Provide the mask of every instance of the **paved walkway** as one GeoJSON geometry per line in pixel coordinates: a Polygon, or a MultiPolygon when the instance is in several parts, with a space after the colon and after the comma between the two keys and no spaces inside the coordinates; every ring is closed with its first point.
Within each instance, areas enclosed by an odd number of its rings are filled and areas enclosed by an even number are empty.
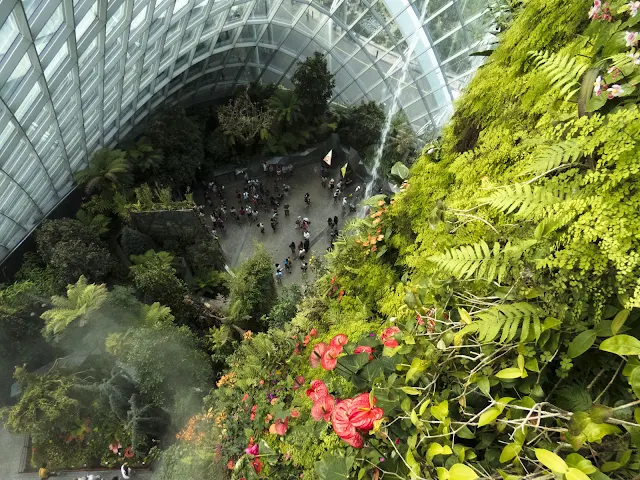
{"type": "MultiPolygon", "coordinates": [[[[346,192],[342,192],[338,201],[334,203],[332,192],[322,187],[319,170],[321,164],[315,163],[295,167],[293,175],[285,179],[279,184],[279,189],[285,183],[292,187],[278,210],[279,221],[274,233],[270,225],[271,212],[260,211],[257,221],[243,219],[238,223],[228,215],[224,230],[218,230],[218,234],[229,265],[234,268],[253,255],[256,243],[262,243],[273,258],[275,275],[275,263],[283,264],[285,258],[292,255],[289,246],[292,241],[297,245],[303,238],[303,230],[294,228],[297,216],[310,218],[310,250],[305,258],[307,262],[314,256],[320,256],[325,254],[330,244],[327,218],[337,216],[339,221],[338,228],[342,228],[346,220],[352,218],[356,213],[343,212],[341,204],[342,196],[352,193],[358,184],[354,182],[349,187],[346,192]],[[307,208],[304,202],[304,196],[308,191],[312,205],[307,208]],[[290,216],[285,217],[283,206],[287,202],[290,206],[290,216]],[[258,221],[265,224],[265,234],[261,233],[257,225],[258,221]]],[[[292,273],[284,272],[282,285],[313,283],[314,275],[310,267],[306,275],[302,275],[300,259],[294,258],[292,273]]],[[[232,206],[239,207],[235,194],[236,189],[242,190],[245,181],[225,185],[228,209],[232,206]]],[[[262,176],[257,177],[272,191],[274,178],[262,176]]],[[[337,183],[339,177],[339,171],[333,168],[328,175],[329,180],[333,175],[337,183]]],[[[216,200],[215,207],[220,206],[216,200]]]]}

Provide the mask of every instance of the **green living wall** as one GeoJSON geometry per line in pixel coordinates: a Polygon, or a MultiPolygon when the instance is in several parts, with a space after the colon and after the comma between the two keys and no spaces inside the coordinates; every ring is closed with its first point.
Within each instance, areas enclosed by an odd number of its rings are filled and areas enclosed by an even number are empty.
{"type": "Polygon", "coordinates": [[[471,480],[476,478],[594,480],[637,478],[640,473],[640,292],[639,207],[640,113],[638,107],[640,2],[601,2],[526,0],[500,44],[470,84],[440,141],[426,147],[396,196],[369,199],[370,215],[349,225],[322,270],[323,274],[289,325],[246,338],[229,360],[229,369],[207,399],[209,409],[194,420],[167,455],[166,478],[178,457],[205,471],[213,461],[227,463],[232,478],[376,479],[381,478],[471,480]]]}

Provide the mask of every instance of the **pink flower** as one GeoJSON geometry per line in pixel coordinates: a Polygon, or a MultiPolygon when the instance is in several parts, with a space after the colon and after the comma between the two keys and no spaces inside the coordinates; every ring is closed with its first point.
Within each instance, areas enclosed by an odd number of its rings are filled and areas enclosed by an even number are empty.
{"type": "Polygon", "coordinates": [[[399,345],[397,341],[392,337],[401,331],[397,326],[387,328],[383,331],[381,335],[381,339],[385,347],[394,348],[399,345]]]}
{"type": "Polygon", "coordinates": [[[342,334],[338,334],[332,338],[330,342],[330,346],[335,347],[341,347],[345,345],[348,341],[348,337],[346,335],[342,334]]]}
{"type": "Polygon", "coordinates": [[[306,394],[314,403],[320,400],[324,397],[328,395],[328,390],[324,382],[320,380],[313,380],[310,385],[310,388],[306,390],[306,394]]]}
{"type": "Polygon", "coordinates": [[[355,427],[361,430],[368,431],[372,429],[375,421],[381,419],[384,413],[382,409],[375,407],[377,401],[376,398],[368,393],[362,393],[354,398],[351,406],[351,410],[349,414],[349,420],[355,427]]]}
{"type": "Polygon", "coordinates": [[[245,393],[242,398],[242,402],[245,402],[249,397],[248,393],[245,393]]]}
{"type": "Polygon", "coordinates": [[[316,328],[312,328],[309,333],[310,336],[315,338],[318,335],[317,332],[316,328]]]}
{"type": "Polygon", "coordinates": [[[325,421],[329,421],[332,412],[335,405],[335,401],[333,397],[329,395],[327,395],[315,402],[311,410],[311,415],[315,421],[321,421],[323,418],[325,421]]]}
{"type": "Polygon", "coordinates": [[[610,88],[607,89],[608,95],[608,99],[611,99],[618,96],[622,95],[623,91],[621,86],[617,84],[613,84],[610,88]]]}
{"type": "Polygon", "coordinates": [[[601,10],[601,1],[599,0],[594,0],[594,4],[589,11],[588,15],[591,20],[596,19],[601,10]]]}
{"type": "Polygon", "coordinates": [[[291,417],[294,418],[298,418],[300,414],[299,413],[297,410],[293,409],[292,409],[290,413],[291,417]]]}
{"type": "Polygon", "coordinates": [[[117,454],[120,448],[122,447],[120,443],[116,441],[115,443],[110,444],[108,448],[115,454],[117,454]]]}
{"type": "Polygon", "coordinates": [[[259,454],[259,445],[257,444],[249,444],[249,446],[245,449],[245,453],[249,455],[254,455],[254,456],[259,454]]]}
{"type": "Polygon", "coordinates": [[[309,362],[312,368],[317,368],[319,365],[323,355],[329,347],[326,343],[320,342],[314,347],[312,352],[310,356],[309,362]]]}
{"type": "Polygon", "coordinates": [[[126,458],[130,458],[134,457],[134,452],[133,454],[132,448],[133,447],[129,446],[125,448],[124,455],[126,458]]]}
{"type": "Polygon", "coordinates": [[[269,433],[276,434],[280,436],[284,436],[288,429],[288,426],[289,416],[285,417],[284,421],[281,419],[277,419],[274,424],[271,425],[269,429],[269,433]]]}
{"type": "Polygon", "coordinates": [[[625,36],[626,46],[629,47],[634,47],[638,42],[639,36],[638,38],[638,33],[633,31],[627,31],[626,33],[625,31],[625,36]]]}
{"type": "Polygon", "coordinates": [[[347,443],[355,448],[361,448],[363,445],[363,441],[362,436],[358,433],[356,428],[349,419],[349,415],[351,412],[351,406],[353,402],[353,399],[347,399],[337,403],[333,409],[331,416],[332,426],[337,435],[347,443]]]}
{"type": "Polygon", "coordinates": [[[321,363],[322,367],[326,370],[334,370],[337,364],[337,359],[344,348],[341,346],[337,347],[332,345],[322,356],[321,363]]]}
{"type": "Polygon", "coordinates": [[[630,10],[630,14],[632,17],[636,15],[640,9],[640,1],[632,1],[628,3],[628,5],[630,10]]]}
{"type": "Polygon", "coordinates": [[[369,346],[357,346],[354,350],[354,354],[364,353],[368,353],[370,355],[368,355],[370,362],[373,358],[373,348],[369,346]]]}

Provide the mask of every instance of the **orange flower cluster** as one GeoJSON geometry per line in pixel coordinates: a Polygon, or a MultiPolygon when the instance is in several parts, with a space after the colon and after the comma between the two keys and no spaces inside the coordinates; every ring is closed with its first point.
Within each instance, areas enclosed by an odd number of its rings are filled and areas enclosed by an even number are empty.
{"type": "Polygon", "coordinates": [[[205,432],[200,430],[201,423],[206,420],[211,419],[214,413],[210,410],[204,414],[195,415],[191,417],[184,428],[176,434],[176,439],[197,444],[205,438],[205,432]]]}
{"type": "Polygon", "coordinates": [[[251,330],[247,330],[243,335],[243,339],[244,341],[248,341],[252,340],[253,336],[253,334],[251,330]]]}
{"type": "Polygon", "coordinates": [[[218,380],[217,385],[219,388],[225,386],[234,387],[236,382],[236,373],[232,371],[228,374],[224,375],[218,380]]]}
{"type": "Polygon", "coordinates": [[[375,235],[368,234],[367,239],[363,241],[358,239],[356,243],[362,246],[367,248],[371,252],[375,252],[377,249],[377,243],[383,240],[385,236],[384,234],[381,234],[381,227],[377,227],[375,235]]]}

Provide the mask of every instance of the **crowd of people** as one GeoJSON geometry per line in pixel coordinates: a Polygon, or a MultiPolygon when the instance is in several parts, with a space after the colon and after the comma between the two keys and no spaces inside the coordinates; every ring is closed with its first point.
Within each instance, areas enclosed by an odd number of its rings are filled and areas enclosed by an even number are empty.
{"type": "MultiPolygon", "coordinates": [[[[262,235],[266,234],[267,219],[273,233],[277,233],[280,223],[280,207],[285,217],[292,215],[289,197],[292,188],[286,181],[293,173],[293,165],[274,165],[264,162],[262,166],[265,177],[259,179],[250,177],[248,170],[243,173],[244,184],[235,190],[235,199],[227,199],[225,188],[212,181],[203,183],[205,203],[194,207],[201,221],[211,232],[214,237],[218,239],[218,234],[225,231],[225,222],[232,221],[243,224],[255,225],[262,235]],[[205,208],[211,213],[206,215],[205,208]]],[[[299,260],[302,273],[306,275],[309,265],[306,260],[311,246],[310,218],[303,213],[295,219],[295,229],[303,237],[298,241],[294,240],[288,245],[292,255],[275,264],[275,279],[280,283],[285,272],[292,273],[294,261],[299,260]]],[[[328,178],[328,171],[321,165],[320,170],[321,185],[329,192],[329,201],[333,196],[333,203],[341,202],[343,216],[347,215],[347,210],[355,211],[355,202],[361,193],[361,186],[357,186],[353,194],[346,195],[345,189],[351,182],[340,175],[336,183],[336,178],[328,178]]],[[[337,215],[327,220],[327,230],[330,240],[328,251],[332,250],[339,231],[337,215]]],[[[311,197],[307,191],[304,195],[304,210],[310,209],[311,197]]]]}

